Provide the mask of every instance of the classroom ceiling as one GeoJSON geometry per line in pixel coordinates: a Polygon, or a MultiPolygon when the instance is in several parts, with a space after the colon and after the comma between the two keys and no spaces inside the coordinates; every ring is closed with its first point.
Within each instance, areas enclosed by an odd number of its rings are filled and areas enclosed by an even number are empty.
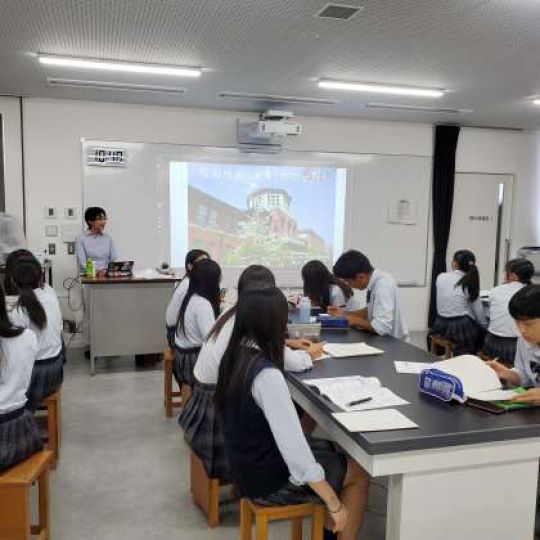
{"type": "Polygon", "coordinates": [[[324,0],[0,0],[0,94],[198,107],[235,110],[261,111],[269,105],[262,101],[224,99],[218,95],[224,91],[338,100],[335,105],[307,104],[283,105],[299,114],[534,129],[540,128],[540,106],[532,105],[532,98],[540,93],[540,0],[340,0],[335,3],[362,6],[362,10],[347,21],[315,16],[328,2],[324,0]],[[38,53],[202,67],[205,73],[197,79],[174,79],[163,76],[120,74],[39,65],[34,54],[38,53]],[[443,88],[449,90],[442,98],[434,99],[361,94],[319,88],[315,82],[321,78],[443,88]],[[188,91],[181,95],[100,89],[50,87],[46,77],[181,87],[188,91]],[[417,107],[467,109],[473,112],[429,112],[417,107]],[[392,108],[372,109],[365,105],[378,102],[392,108]],[[397,110],[391,106],[413,107],[407,111],[397,110]]]}

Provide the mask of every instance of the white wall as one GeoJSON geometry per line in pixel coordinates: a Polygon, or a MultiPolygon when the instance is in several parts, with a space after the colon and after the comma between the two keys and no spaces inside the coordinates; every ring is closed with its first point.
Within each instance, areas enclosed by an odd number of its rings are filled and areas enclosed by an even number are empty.
{"type": "MultiPolygon", "coordinates": [[[[236,139],[236,118],[254,116],[240,113],[63,100],[26,99],[24,103],[24,122],[28,239],[33,250],[45,247],[43,206],[75,206],[81,211],[82,191],[81,139],[85,138],[216,146],[234,146],[236,139]]],[[[465,129],[461,133],[458,149],[457,170],[461,172],[503,172],[516,174],[514,228],[516,235],[516,244],[537,241],[538,229],[531,221],[534,205],[529,197],[532,187],[537,185],[533,174],[536,148],[540,143],[532,134],[465,129]]],[[[291,148],[301,150],[404,154],[432,156],[433,130],[432,125],[306,117],[301,119],[305,133],[291,144],[291,148]]],[[[401,289],[410,330],[425,329],[429,288],[401,289]]],[[[60,285],[62,278],[75,273],[75,263],[62,246],[59,255],[54,258],[56,284],[60,285]]]]}
{"type": "Polygon", "coordinates": [[[21,129],[20,112],[20,101],[18,98],[4,97],[0,97],[0,114],[2,118],[4,137],[4,161],[6,212],[17,216],[22,224],[23,220],[23,187],[22,164],[21,129]]]}

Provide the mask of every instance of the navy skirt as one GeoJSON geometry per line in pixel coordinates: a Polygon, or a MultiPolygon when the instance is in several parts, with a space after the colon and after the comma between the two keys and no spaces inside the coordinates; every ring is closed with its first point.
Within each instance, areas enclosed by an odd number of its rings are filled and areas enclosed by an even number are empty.
{"type": "MultiPolygon", "coordinates": [[[[337,450],[333,442],[323,439],[319,439],[306,435],[307,441],[312,451],[316,461],[323,467],[325,474],[325,479],[332,487],[337,494],[341,493],[347,469],[347,460],[345,454],[337,450]]],[[[320,503],[322,502],[318,495],[307,485],[302,485],[298,486],[290,482],[278,491],[267,496],[253,499],[254,503],[267,506],[280,505],[291,505],[311,502],[320,503]]]]}
{"type": "Polygon", "coordinates": [[[55,357],[35,361],[32,373],[31,380],[27,393],[28,402],[27,403],[27,408],[34,412],[44,399],[59,389],[63,381],[63,375],[64,355],[62,352],[55,357]]]}
{"type": "Polygon", "coordinates": [[[458,317],[445,318],[437,315],[429,335],[434,335],[439,336],[453,343],[455,355],[470,354],[476,355],[482,348],[484,339],[485,331],[479,324],[470,317],[466,315],[458,317]]]}
{"type": "Polygon", "coordinates": [[[197,381],[194,388],[193,393],[179,417],[178,423],[184,431],[185,440],[193,451],[203,463],[207,475],[211,478],[218,478],[226,482],[230,477],[228,463],[225,455],[223,427],[220,416],[216,414],[216,410],[214,401],[215,385],[203,384],[197,381]]]}
{"type": "Polygon", "coordinates": [[[176,345],[175,348],[175,353],[173,367],[173,374],[177,382],[180,387],[184,384],[194,387],[196,382],[193,372],[201,347],[186,348],[181,348],[176,345]]]}
{"type": "Polygon", "coordinates": [[[25,407],[13,411],[5,414],[0,414],[0,471],[7,469],[23,461],[38,451],[42,450],[43,446],[33,414],[25,407]]]}
{"type": "Polygon", "coordinates": [[[483,348],[483,353],[492,358],[498,358],[505,363],[513,366],[517,347],[517,337],[504,337],[495,335],[487,331],[485,338],[483,348]]]}

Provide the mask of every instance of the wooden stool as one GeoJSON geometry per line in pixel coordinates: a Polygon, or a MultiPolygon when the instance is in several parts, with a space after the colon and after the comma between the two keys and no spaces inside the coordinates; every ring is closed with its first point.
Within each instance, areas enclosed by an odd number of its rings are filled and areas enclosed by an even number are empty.
{"type": "Polygon", "coordinates": [[[39,540],[50,540],[49,493],[49,470],[53,455],[51,451],[42,451],[33,455],[23,462],[0,474],[0,538],[12,540],[29,540],[31,535],[36,535],[39,540]],[[30,518],[30,488],[36,481],[38,482],[39,496],[39,525],[31,525],[30,518]]]}
{"type": "Polygon", "coordinates": [[[268,536],[268,522],[289,519],[291,520],[291,540],[302,540],[302,521],[304,517],[308,517],[312,519],[311,540],[323,540],[323,530],[324,526],[325,510],[322,504],[309,503],[285,506],[260,506],[255,504],[248,499],[242,498],[240,505],[240,536],[241,540],[251,540],[253,517],[255,517],[256,531],[256,540],[267,540],[268,536]]]}
{"type": "Polygon", "coordinates": [[[436,335],[430,336],[431,343],[430,347],[430,351],[432,354],[437,356],[437,348],[439,347],[443,348],[444,352],[444,358],[447,359],[454,357],[454,344],[451,342],[441,337],[436,335]]]}
{"type": "Polygon", "coordinates": [[[173,374],[174,350],[168,347],[163,351],[164,367],[164,406],[166,414],[166,417],[172,417],[172,408],[177,408],[182,406],[182,400],[175,401],[174,398],[181,396],[181,391],[173,391],[173,374]]]}
{"type": "Polygon", "coordinates": [[[61,429],[61,416],[60,395],[60,391],[58,390],[46,398],[43,403],[45,407],[47,418],[46,424],[47,426],[47,448],[52,452],[53,458],[52,456],[51,468],[55,470],[59,458],[59,454],[61,439],[60,433],[61,429]]]}
{"type": "Polygon", "coordinates": [[[219,525],[219,502],[220,488],[227,484],[222,484],[218,478],[209,478],[202,462],[192,450],[190,453],[190,489],[194,504],[200,508],[207,517],[209,527],[213,528],[219,525]]]}

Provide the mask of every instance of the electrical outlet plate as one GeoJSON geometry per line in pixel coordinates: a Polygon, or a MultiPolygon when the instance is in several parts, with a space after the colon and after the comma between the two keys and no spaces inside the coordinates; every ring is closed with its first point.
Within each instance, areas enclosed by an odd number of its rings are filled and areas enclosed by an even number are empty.
{"type": "Polygon", "coordinates": [[[64,207],[64,218],[67,219],[76,219],[77,215],[77,212],[75,207],[64,207]]]}
{"type": "Polygon", "coordinates": [[[73,242],[67,242],[67,251],[68,255],[74,255],[75,253],[75,243],[73,242]]]}
{"type": "Polygon", "coordinates": [[[46,219],[57,219],[58,217],[58,209],[54,207],[44,207],[44,215],[46,219]]]}
{"type": "Polygon", "coordinates": [[[81,225],[77,224],[62,224],[62,241],[67,243],[70,242],[75,242],[76,238],[81,235],[82,231],[81,225]]]}
{"type": "Polygon", "coordinates": [[[57,237],[58,235],[58,226],[56,225],[46,225],[45,228],[45,236],[48,237],[57,237]]]}
{"type": "Polygon", "coordinates": [[[54,243],[49,243],[48,246],[48,254],[51,255],[56,255],[56,244],[54,243]]]}

